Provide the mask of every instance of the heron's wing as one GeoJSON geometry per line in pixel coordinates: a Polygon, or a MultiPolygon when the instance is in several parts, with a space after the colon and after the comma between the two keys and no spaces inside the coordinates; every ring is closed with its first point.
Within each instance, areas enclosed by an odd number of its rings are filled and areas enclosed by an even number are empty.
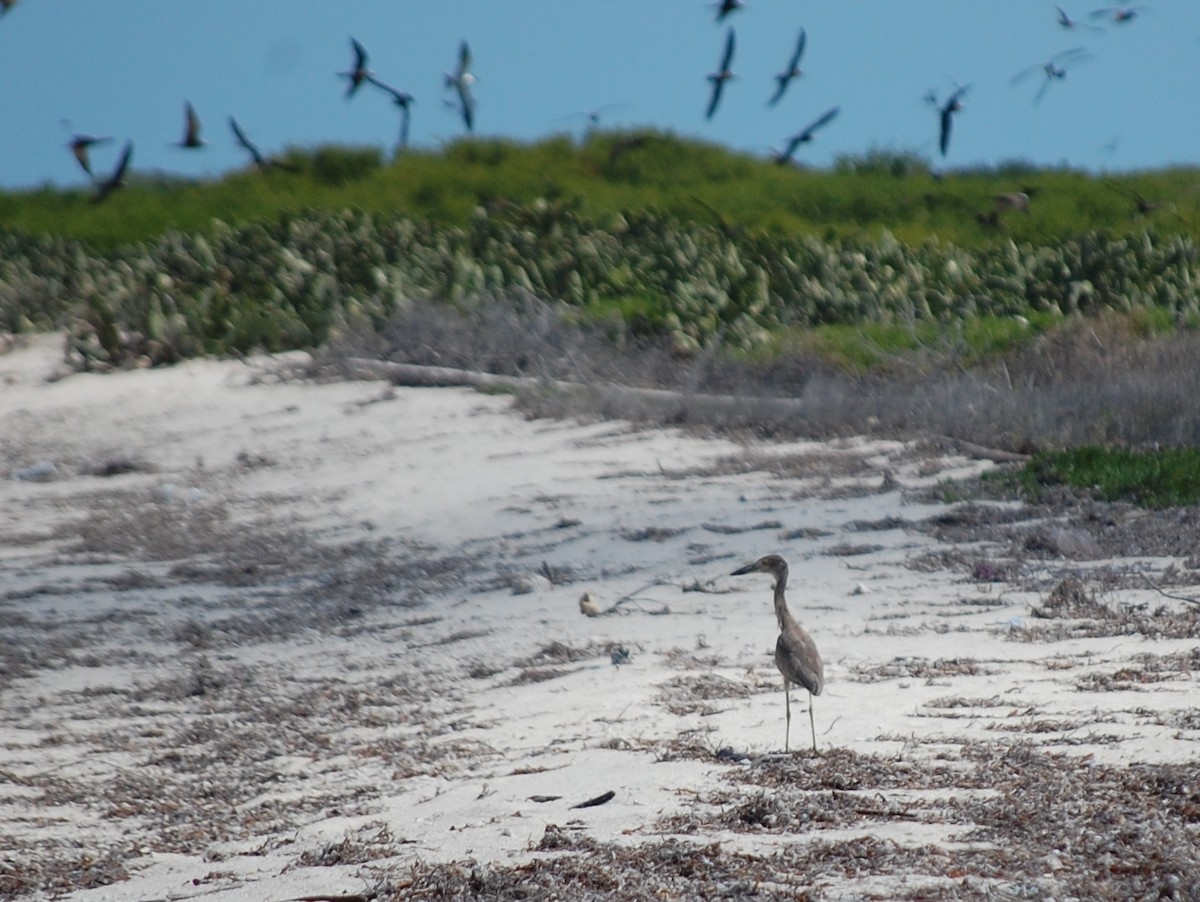
{"type": "Polygon", "coordinates": [[[797,624],[791,622],[777,640],[775,655],[775,663],[786,680],[801,685],[814,695],[820,695],[824,685],[823,663],[815,644],[807,632],[797,624]]]}

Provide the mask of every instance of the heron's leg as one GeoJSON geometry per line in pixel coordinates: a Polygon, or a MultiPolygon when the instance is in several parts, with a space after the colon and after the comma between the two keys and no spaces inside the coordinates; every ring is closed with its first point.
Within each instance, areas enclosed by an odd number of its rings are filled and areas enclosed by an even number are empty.
{"type": "Polygon", "coordinates": [[[789,750],[790,740],[790,699],[789,684],[786,677],[783,682],[785,697],[786,723],[785,740],[785,752],[789,750]]]}
{"type": "Polygon", "coordinates": [[[816,753],[817,749],[815,730],[815,720],[813,710],[813,702],[814,698],[811,692],[809,694],[810,702],[809,706],[810,720],[810,724],[812,731],[813,749],[816,753]]]}

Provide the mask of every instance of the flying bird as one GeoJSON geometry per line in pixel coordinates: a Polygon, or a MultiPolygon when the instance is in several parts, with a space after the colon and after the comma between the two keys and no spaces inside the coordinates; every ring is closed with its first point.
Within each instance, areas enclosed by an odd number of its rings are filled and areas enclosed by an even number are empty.
{"type": "Polygon", "coordinates": [[[1058,13],[1057,21],[1060,26],[1065,29],[1084,28],[1095,31],[1102,31],[1101,27],[1074,20],[1061,6],[1055,6],[1058,13]]]}
{"type": "Polygon", "coordinates": [[[10,11],[18,2],[18,0],[0,0],[0,17],[1,17],[10,11]]]}
{"type": "Polygon", "coordinates": [[[731,27],[727,33],[725,48],[719,70],[706,76],[712,84],[712,90],[706,112],[706,119],[711,119],[715,112],[720,101],[724,86],[727,81],[735,77],[730,68],[735,48],[735,33],[731,27]]]}
{"type": "Polygon", "coordinates": [[[408,141],[411,106],[415,101],[413,95],[394,88],[371,75],[369,80],[375,86],[390,95],[392,102],[401,110],[401,121],[397,150],[407,147],[408,141]]]}
{"type": "Polygon", "coordinates": [[[237,144],[250,154],[254,167],[260,170],[277,168],[292,172],[299,171],[299,167],[291,163],[265,157],[257,146],[250,141],[234,117],[230,115],[229,123],[237,144]]]}
{"type": "Polygon", "coordinates": [[[89,176],[94,178],[94,174],[90,164],[89,151],[92,146],[112,141],[112,137],[96,137],[78,134],[73,136],[68,145],[78,163],[89,176]]]}
{"type": "Polygon", "coordinates": [[[1126,24],[1132,21],[1144,7],[1136,6],[1128,7],[1108,7],[1097,9],[1090,14],[1092,18],[1109,18],[1116,24],[1126,24]]]}
{"type": "Polygon", "coordinates": [[[961,99],[969,91],[970,85],[959,87],[939,109],[940,121],[939,146],[942,157],[946,155],[948,149],[951,132],[953,114],[963,109],[961,99]]]}
{"type": "Polygon", "coordinates": [[[782,97],[790,83],[793,79],[802,75],[802,71],[799,67],[799,63],[805,48],[806,40],[806,32],[802,27],[794,51],[786,69],[774,76],[777,84],[775,92],[767,103],[771,106],[776,105],[782,97]]]}
{"type": "Polygon", "coordinates": [[[337,74],[349,81],[344,96],[348,99],[352,98],[364,81],[368,80],[371,75],[370,71],[367,67],[368,55],[362,44],[351,36],[350,40],[354,54],[354,63],[352,69],[337,74]]]}
{"type": "Polygon", "coordinates": [[[95,204],[101,203],[113,192],[123,186],[123,180],[132,157],[133,147],[132,141],[128,141],[125,146],[117,165],[111,175],[102,182],[98,183],[91,202],[95,204]]]}
{"type": "Polygon", "coordinates": [[[757,572],[770,573],[774,578],[774,609],[780,631],[776,644],[774,660],[783,677],[786,711],[785,752],[790,746],[790,686],[796,682],[810,692],[809,708],[813,750],[817,750],[812,698],[821,694],[824,686],[823,661],[812,638],[799,624],[789,611],[784,592],[788,578],[788,565],[782,557],[772,554],[761,558],[732,572],[733,576],[757,572]]]}
{"type": "Polygon", "coordinates": [[[475,102],[470,90],[477,80],[475,75],[470,71],[472,63],[472,55],[467,41],[463,40],[460,45],[458,64],[455,72],[445,74],[445,87],[455,89],[458,98],[460,114],[469,133],[473,131],[475,102]]]}
{"type": "Polygon", "coordinates": [[[720,22],[733,12],[745,8],[745,3],[740,0],[719,0],[718,3],[713,4],[717,9],[716,21],[720,22]]]}
{"type": "Polygon", "coordinates": [[[200,138],[201,124],[193,106],[190,102],[185,102],[185,130],[182,139],[175,145],[183,148],[196,149],[205,146],[207,142],[200,138]]]}
{"type": "Polygon", "coordinates": [[[835,106],[827,111],[799,132],[790,137],[784,150],[775,155],[774,162],[780,165],[788,164],[792,158],[799,146],[812,140],[815,132],[836,117],[840,111],[840,107],[835,106]]]}
{"type": "Polygon", "coordinates": [[[1010,83],[1015,85],[1027,78],[1032,73],[1040,71],[1043,76],[1043,81],[1036,94],[1034,100],[1035,105],[1039,104],[1052,83],[1056,80],[1063,80],[1067,73],[1065,66],[1088,59],[1090,55],[1083,47],[1077,47],[1056,54],[1044,63],[1031,66],[1019,72],[1012,78],[1010,83]]]}

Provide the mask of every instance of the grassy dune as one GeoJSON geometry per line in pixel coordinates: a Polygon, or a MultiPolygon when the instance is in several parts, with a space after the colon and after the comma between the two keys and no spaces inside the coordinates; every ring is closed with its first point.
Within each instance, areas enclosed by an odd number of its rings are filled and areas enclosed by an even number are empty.
{"type": "Polygon", "coordinates": [[[579,143],[564,135],[525,145],[497,139],[460,140],[437,152],[417,151],[388,162],[377,149],[336,147],[289,151],[284,157],[300,171],[238,172],[212,182],[195,183],[153,174],[133,174],[128,188],[98,207],[89,203],[89,191],[41,190],[0,195],[0,221],[7,229],[80,238],[99,250],[151,239],[169,229],[205,230],[213,219],[236,225],[305,209],[357,209],[368,213],[395,214],[450,225],[465,225],[476,206],[509,203],[525,205],[539,198],[568,205],[597,220],[629,210],[653,209],[687,221],[782,234],[803,234],[828,239],[887,231],[905,243],[918,244],[933,239],[973,249],[1003,241],[1052,242],[1098,229],[1119,233],[1150,227],[1200,237],[1200,170],[1176,169],[1109,176],[1008,164],[981,171],[953,171],[935,178],[929,162],[915,155],[879,152],[840,161],[833,171],[778,166],[767,160],[659,132],[597,132],[579,143]],[[1031,197],[1031,214],[1009,211],[993,217],[995,195],[1023,191],[1031,197]]]}

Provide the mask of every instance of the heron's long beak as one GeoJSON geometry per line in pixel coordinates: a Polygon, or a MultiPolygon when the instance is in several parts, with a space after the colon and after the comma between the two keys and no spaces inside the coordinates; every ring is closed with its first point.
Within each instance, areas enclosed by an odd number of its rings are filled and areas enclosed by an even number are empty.
{"type": "Polygon", "coordinates": [[[734,571],[729,575],[742,575],[754,572],[758,572],[760,568],[757,561],[745,565],[734,571]]]}

